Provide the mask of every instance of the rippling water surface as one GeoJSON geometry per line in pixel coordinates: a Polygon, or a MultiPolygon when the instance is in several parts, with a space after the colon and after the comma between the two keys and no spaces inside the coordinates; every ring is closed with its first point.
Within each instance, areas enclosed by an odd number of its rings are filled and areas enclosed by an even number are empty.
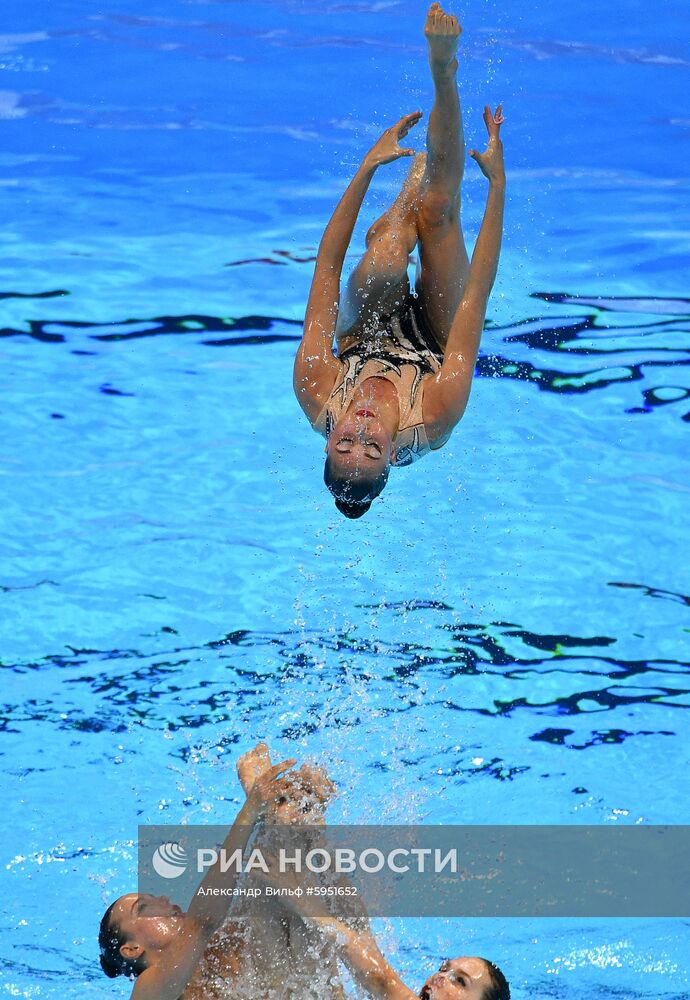
{"type": "MultiPolygon", "coordinates": [[[[94,935],[104,904],[135,885],[137,823],[230,821],[241,798],[233,763],[256,739],[327,762],[341,791],[331,816],[344,822],[687,823],[690,590],[688,558],[690,339],[687,19],[681,4],[666,4],[645,24],[633,2],[565,8],[485,3],[464,10],[462,86],[469,143],[481,143],[481,106],[505,101],[509,194],[505,246],[468,413],[447,447],[410,471],[399,470],[364,522],[340,520],[321,484],[321,447],[292,400],[290,373],[318,238],[334,202],[378,128],[430,100],[417,3],[404,2],[156,2],[107,6],[11,4],[0,41],[0,188],[5,224],[0,240],[0,346],[3,398],[0,612],[3,624],[0,765],[8,790],[3,828],[2,989],[12,997],[126,995],[126,984],[107,984],[97,969],[94,935]]],[[[688,997],[688,922],[461,921],[381,923],[377,931],[415,989],[443,954],[486,953],[505,966],[517,997],[688,997]]],[[[401,181],[401,165],[379,172],[352,247],[401,181]]],[[[465,224],[472,238],[482,213],[483,184],[470,162],[465,185],[465,224]]]]}

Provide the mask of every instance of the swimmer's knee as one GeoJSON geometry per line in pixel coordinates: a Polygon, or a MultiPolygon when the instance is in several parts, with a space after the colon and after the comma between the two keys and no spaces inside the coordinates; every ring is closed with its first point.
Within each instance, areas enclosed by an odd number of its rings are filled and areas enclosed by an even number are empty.
{"type": "Polygon", "coordinates": [[[421,194],[417,212],[418,223],[421,228],[436,229],[442,227],[449,227],[458,223],[460,201],[459,194],[454,195],[435,188],[428,188],[421,194]]]}

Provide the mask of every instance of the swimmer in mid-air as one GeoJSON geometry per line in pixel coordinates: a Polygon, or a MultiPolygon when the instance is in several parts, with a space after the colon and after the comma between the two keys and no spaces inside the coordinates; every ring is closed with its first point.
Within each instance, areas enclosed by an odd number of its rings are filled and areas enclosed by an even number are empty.
{"type": "Polygon", "coordinates": [[[465,147],[456,79],[458,42],[461,29],[456,17],[445,14],[439,3],[431,4],[424,27],[435,94],[427,132],[427,153],[415,156],[399,196],[367,234],[366,251],[341,292],[341,272],[359,210],[377,167],[415,152],[398,144],[421,119],[421,111],[407,115],[383,134],[366,155],[333,214],[320,243],[306,312],[304,332],[294,365],[294,388],[299,403],[314,429],[326,438],[325,482],[341,512],[350,519],[362,516],[385,487],[391,465],[404,466],[445,445],[464,412],[469,396],[489,296],[496,274],[502,235],[505,182],[500,126],[503,121],[501,109],[483,111],[489,138],[485,152],[469,151],[490,183],[485,212],[470,263],[460,223],[460,187],[463,175],[465,147]],[[407,273],[409,254],[419,246],[415,296],[411,294],[407,273]]]}

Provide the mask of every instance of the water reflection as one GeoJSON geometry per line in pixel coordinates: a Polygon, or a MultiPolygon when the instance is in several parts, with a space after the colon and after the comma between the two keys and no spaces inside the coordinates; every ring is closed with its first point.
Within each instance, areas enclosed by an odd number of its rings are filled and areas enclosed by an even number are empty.
{"type": "MultiPolygon", "coordinates": [[[[534,299],[591,310],[584,314],[544,315],[522,319],[505,327],[489,324],[484,335],[485,351],[478,356],[476,376],[532,383],[542,391],[559,395],[599,393],[625,384],[632,388],[625,411],[632,414],[644,414],[663,406],[688,421],[687,401],[690,397],[690,299],[622,298],[599,298],[543,292],[534,294],[534,299]],[[501,350],[494,348],[500,339],[501,350]]],[[[283,341],[298,343],[301,321],[277,316],[253,315],[230,317],[196,314],[107,321],[102,323],[48,318],[0,328],[0,338],[27,336],[44,344],[63,344],[77,351],[95,351],[99,342],[111,344],[158,336],[183,336],[203,347],[264,346],[283,341]]],[[[0,292],[0,299],[47,299],[70,294],[62,290],[34,293],[0,292]]],[[[272,263],[283,263],[288,252],[276,251],[279,259],[272,263]]],[[[262,265],[263,261],[237,262],[262,265]]]]}

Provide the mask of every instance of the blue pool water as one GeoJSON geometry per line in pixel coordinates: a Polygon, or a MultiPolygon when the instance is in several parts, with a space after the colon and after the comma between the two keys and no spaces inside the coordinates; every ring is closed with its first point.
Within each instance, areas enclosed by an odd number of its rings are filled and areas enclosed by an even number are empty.
{"type": "MultiPolygon", "coordinates": [[[[337,198],[378,128],[431,101],[421,31],[424,7],[407,1],[280,0],[252,5],[206,0],[7,5],[0,43],[0,118],[2,434],[2,775],[6,783],[0,951],[3,996],[128,996],[127,983],[107,983],[97,967],[94,933],[105,904],[135,884],[137,823],[230,821],[242,797],[233,763],[256,740],[326,762],[342,792],[330,815],[343,822],[688,823],[689,628],[687,423],[690,418],[690,206],[687,12],[678,1],[641,13],[639,3],[558,5],[484,2],[465,8],[461,84],[469,144],[480,144],[483,103],[504,101],[509,190],[505,242],[470,407],[449,445],[414,468],[400,471],[363,522],[340,519],[321,484],[321,447],[291,397],[291,368],[319,235],[337,198]]],[[[517,997],[689,997],[687,921],[479,921],[381,921],[380,940],[416,989],[443,954],[487,954],[505,967],[517,997]]],[[[397,189],[404,166],[379,172],[353,242],[355,255],[367,224],[397,189]]],[[[465,226],[475,236],[485,185],[470,162],[465,183],[465,226]]]]}

